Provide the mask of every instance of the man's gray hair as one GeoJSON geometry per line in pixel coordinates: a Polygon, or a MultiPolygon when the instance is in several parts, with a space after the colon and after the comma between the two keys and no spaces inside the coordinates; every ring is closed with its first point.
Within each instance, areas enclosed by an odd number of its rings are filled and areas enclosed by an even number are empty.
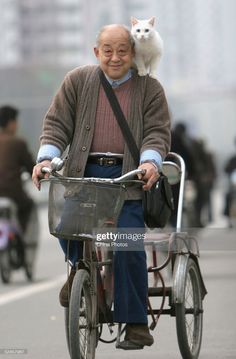
{"type": "MultiPolygon", "coordinates": [[[[135,43],[130,30],[126,25],[120,24],[114,24],[114,26],[120,27],[122,29],[127,33],[128,37],[128,39],[132,48],[134,48],[135,44],[135,43]]],[[[103,32],[107,30],[111,25],[106,25],[101,28],[96,37],[96,47],[99,47],[100,43],[101,36],[103,33],[103,32]]]]}

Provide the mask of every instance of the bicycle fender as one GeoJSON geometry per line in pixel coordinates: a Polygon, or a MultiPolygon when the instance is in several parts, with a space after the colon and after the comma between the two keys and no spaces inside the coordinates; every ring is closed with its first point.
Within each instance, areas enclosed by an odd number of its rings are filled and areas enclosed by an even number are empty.
{"type": "Polygon", "coordinates": [[[184,302],[185,282],[184,280],[189,258],[189,254],[178,254],[176,258],[174,266],[173,276],[173,280],[172,295],[173,304],[180,304],[184,302]]]}

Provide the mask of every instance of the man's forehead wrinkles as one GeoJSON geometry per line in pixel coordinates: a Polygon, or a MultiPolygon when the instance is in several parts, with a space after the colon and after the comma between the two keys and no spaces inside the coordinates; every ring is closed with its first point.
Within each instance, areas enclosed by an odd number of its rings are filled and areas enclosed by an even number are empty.
{"type": "Polygon", "coordinates": [[[104,46],[110,47],[115,46],[121,46],[119,47],[124,46],[129,46],[129,42],[123,42],[121,43],[117,42],[119,43],[115,42],[116,43],[110,42],[102,42],[101,45],[104,46]]]}
{"type": "Polygon", "coordinates": [[[111,37],[111,34],[103,34],[100,39],[100,43],[112,44],[113,43],[128,44],[129,42],[129,40],[127,36],[113,34],[111,37]]]}

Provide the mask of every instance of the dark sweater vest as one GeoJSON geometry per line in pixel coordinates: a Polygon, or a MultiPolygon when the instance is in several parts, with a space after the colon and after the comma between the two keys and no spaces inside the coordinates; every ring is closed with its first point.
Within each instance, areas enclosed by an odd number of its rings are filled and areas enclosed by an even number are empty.
{"type": "MultiPolygon", "coordinates": [[[[100,86],[98,102],[96,114],[95,129],[91,148],[90,152],[110,152],[124,154],[124,139],[122,133],[115,117],[113,113],[112,109],[102,86],[100,86]]],[[[125,116],[127,118],[130,110],[131,90],[131,80],[129,80],[114,89],[120,105],[125,116]]]]}

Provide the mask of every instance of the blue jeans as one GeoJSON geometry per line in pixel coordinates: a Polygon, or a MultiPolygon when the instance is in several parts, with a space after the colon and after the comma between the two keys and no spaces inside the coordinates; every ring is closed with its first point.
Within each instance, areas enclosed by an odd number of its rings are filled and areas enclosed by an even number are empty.
{"type": "MultiPolygon", "coordinates": [[[[114,254],[114,321],[122,323],[147,323],[147,298],[148,282],[147,275],[146,254],[144,250],[139,251],[116,251],[114,254]]],[[[145,228],[144,223],[142,205],[141,200],[129,200],[125,202],[119,217],[117,227],[120,228],[145,228]]],[[[115,178],[121,175],[121,166],[100,166],[96,164],[88,164],[85,173],[85,177],[115,178]]],[[[82,255],[82,242],[76,241],[69,241],[69,253],[68,258],[74,265],[82,255]]],[[[67,253],[68,241],[60,238],[59,242],[65,254],[67,253]]]]}

